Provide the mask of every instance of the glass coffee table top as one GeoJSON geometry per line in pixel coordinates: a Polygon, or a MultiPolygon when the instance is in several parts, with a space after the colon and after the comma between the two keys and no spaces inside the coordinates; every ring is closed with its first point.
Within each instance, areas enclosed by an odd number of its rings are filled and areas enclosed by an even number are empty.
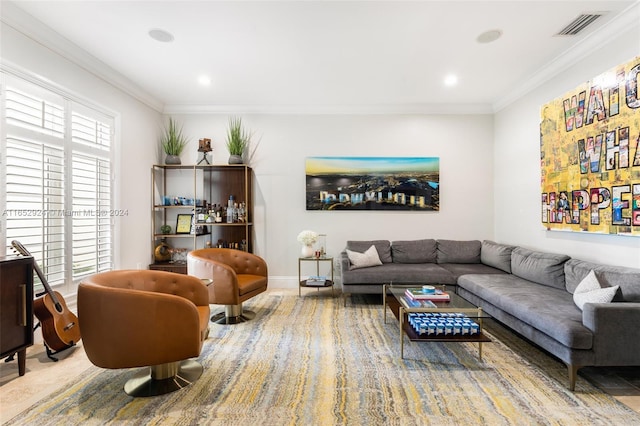
{"type": "MultiPolygon", "coordinates": [[[[419,306],[410,298],[406,294],[407,288],[417,289],[421,286],[400,286],[385,284],[383,288],[383,299],[384,319],[386,323],[386,312],[388,307],[399,322],[400,338],[400,351],[401,359],[404,355],[404,335],[408,337],[410,341],[419,342],[478,342],[479,358],[482,359],[482,343],[492,341],[483,331],[483,319],[491,318],[485,311],[454,293],[455,287],[449,286],[436,286],[440,289],[449,294],[449,301],[435,301],[427,306],[419,306]],[[415,323],[416,317],[421,316],[430,317],[438,317],[437,323],[441,321],[446,324],[441,328],[436,325],[434,329],[427,327],[416,329],[415,323]],[[463,324],[458,327],[454,324],[463,324]],[[469,328],[469,323],[474,326],[469,328]]],[[[430,323],[433,318],[429,318],[430,323]]]]}
{"type": "MultiPolygon", "coordinates": [[[[447,286],[443,285],[435,287],[446,292],[449,296],[449,301],[444,301],[430,300],[436,307],[423,307],[413,306],[411,301],[405,293],[408,288],[415,289],[421,288],[418,286],[397,286],[387,285],[383,298],[387,298],[391,295],[409,312],[433,312],[434,308],[440,310],[440,312],[451,312],[470,309],[477,310],[478,307],[460,296],[455,291],[455,286],[447,286]]],[[[481,310],[479,314],[481,318],[492,318],[485,312],[481,310]]],[[[473,317],[478,317],[475,313],[473,317]]]]}

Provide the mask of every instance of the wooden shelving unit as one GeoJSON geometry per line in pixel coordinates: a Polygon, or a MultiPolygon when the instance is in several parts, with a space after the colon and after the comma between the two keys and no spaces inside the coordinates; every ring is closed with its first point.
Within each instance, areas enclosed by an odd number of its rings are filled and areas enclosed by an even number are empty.
{"type": "Polygon", "coordinates": [[[158,269],[186,273],[186,264],[164,262],[156,264],[153,254],[155,247],[164,238],[170,247],[190,250],[207,247],[227,246],[253,252],[253,170],[247,165],[154,165],[152,169],[152,212],[151,251],[153,262],[149,265],[150,269],[158,269]],[[198,221],[198,210],[206,208],[208,204],[226,205],[231,195],[238,204],[244,202],[246,207],[246,221],[227,224],[225,216],[222,222],[198,221]],[[194,214],[192,225],[192,232],[188,234],[176,233],[176,225],[178,214],[194,214]],[[173,229],[167,235],[161,232],[162,225],[169,225],[173,229]]]}

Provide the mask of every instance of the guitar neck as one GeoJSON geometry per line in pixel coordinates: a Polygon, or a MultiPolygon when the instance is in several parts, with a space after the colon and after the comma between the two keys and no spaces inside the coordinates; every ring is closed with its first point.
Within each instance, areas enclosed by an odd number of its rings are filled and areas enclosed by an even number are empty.
{"type": "Polygon", "coordinates": [[[62,310],[61,304],[57,299],[57,297],[55,293],[48,283],[43,273],[34,258],[33,266],[35,271],[37,275],[41,281],[46,291],[50,296],[57,310],[62,310]]]}
{"type": "MultiPolygon", "coordinates": [[[[63,310],[61,303],[59,302],[55,293],[50,286],[34,257],[33,262],[33,266],[36,273],[43,285],[47,293],[49,294],[56,309],[60,312],[63,310]]],[[[20,243],[16,241],[13,241],[12,244],[15,249],[21,254],[25,256],[29,256],[33,257],[29,251],[20,243]]]]}

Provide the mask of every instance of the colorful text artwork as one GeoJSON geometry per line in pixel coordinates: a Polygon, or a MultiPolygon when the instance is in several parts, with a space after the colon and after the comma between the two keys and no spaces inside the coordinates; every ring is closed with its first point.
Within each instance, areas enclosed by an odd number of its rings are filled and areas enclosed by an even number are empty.
{"type": "Polygon", "coordinates": [[[640,76],[640,57],[616,67],[581,85],[574,90],[542,106],[540,127],[541,147],[541,201],[542,223],[548,230],[559,230],[640,236],[640,100],[638,96],[638,84],[640,76]]]}

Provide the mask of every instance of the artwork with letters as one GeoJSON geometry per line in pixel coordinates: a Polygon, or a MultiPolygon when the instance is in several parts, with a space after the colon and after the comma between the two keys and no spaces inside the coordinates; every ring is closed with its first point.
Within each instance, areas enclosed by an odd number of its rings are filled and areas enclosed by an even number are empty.
{"type": "Polygon", "coordinates": [[[540,141],[541,145],[541,205],[542,223],[546,229],[571,231],[640,236],[640,101],[638,93],[638,83],[640,75],[640,57],[609,70],[541,107],[540,141]]]}
{"type": "Polygon", "coordinates": [[[308,157],[305,162],[306,182],[306,210],[397,210],[426,212],[439,210],[439,157],[308,157]]]}

